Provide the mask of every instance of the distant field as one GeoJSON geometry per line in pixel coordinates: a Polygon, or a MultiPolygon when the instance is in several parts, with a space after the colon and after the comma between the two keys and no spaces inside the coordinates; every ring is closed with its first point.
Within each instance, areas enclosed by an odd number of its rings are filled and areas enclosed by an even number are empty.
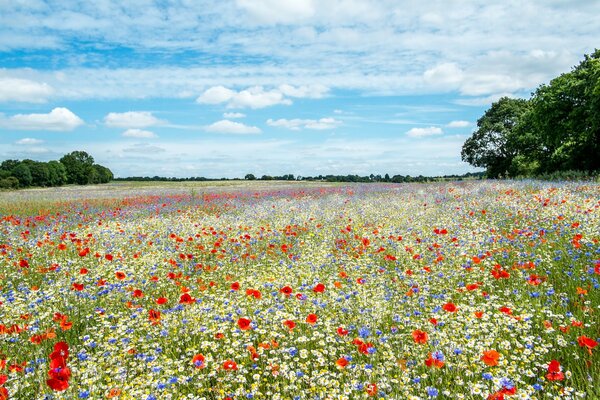
{"type": "Polygon", "coordinates": [[[16,399],[348,399],[490,399],[600,398],[600,184],[592,183],[478,181],[426,184],[340,184],[241,181],[185,183],[123,183],[0,193],[0,386],[16,399]]]}

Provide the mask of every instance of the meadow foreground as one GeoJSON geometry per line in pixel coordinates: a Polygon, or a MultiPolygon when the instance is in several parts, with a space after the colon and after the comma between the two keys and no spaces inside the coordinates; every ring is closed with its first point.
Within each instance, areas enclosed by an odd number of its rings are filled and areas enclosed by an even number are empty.
{"type": "Polygon", "coordinates": [[[0,219],[0,398],[222,399],[226,398],[301,399],[419,398],[490,399],[600,398],[600,283],[600,185],[596,183],[563,183],[471,181],[462,183],[334,186],[305,185],[222,187],[197,192],[187,188],[171,191],[119,192],[116,198],[59,199],[3,197],[0,219]]]}

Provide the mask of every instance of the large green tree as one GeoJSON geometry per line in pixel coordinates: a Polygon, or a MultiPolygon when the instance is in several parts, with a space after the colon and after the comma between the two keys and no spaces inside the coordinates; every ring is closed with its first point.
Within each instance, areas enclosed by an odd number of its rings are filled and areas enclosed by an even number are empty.
{"type": "Polygon", "coordinates": [[[510,173],[513,160],[518,154],[519,149],[517,145],[519,132],[517,127],[522,117],[530,107],[527,100],[504,97],[493,104],[477,122],[478,129],[465,141],[461,152],[462,160],[467,162],[474,166],[486,168],[488,177],[497,177],[510,173]]]}
{"type": "Polygon", "coordinates": [[[84,151],[74,151],[65,155],[59,160],[65,167],[67,175],[67,183],[72,183],[84,185],[85,184],[92,183],[92,174],[94,162],[93,157],[84,151]]]}
{"type": "Polygon", "coordinates": [[[535,136],[539,145],[536,156],[540,160],[540,172],[551,172],[565,170],[600,171],[600,50],[596,50],[592,55],[586,55],[583,61],[570,72],[561,75],[553,80],[547,85],[541,85],[533,95],[531,101],[531,110],[525,118],[528,128],[535,136]]]}

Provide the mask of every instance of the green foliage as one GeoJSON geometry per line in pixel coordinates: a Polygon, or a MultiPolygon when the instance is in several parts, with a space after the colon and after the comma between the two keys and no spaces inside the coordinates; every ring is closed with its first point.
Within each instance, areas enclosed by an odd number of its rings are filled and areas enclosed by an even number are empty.
{"type": "Polygon", "coordinates": [[[67,183],[72,183],[84,185],[85,184],[94,183],[96,172],[93,167],[94,163],[94,158],[84,151],[75,151],[63,156],[59,161],[65,166],[67,174],[67,183]]]}
{"type": "Polygon", "coordinates": [[[76,151],[62,157],[60,162],[55,160],[47,162],[41,162],[28,159],[20,161],[18,160],[6,160],[0,163],[0,189],[6,189],[23,188],[33,186],[47,187],[52,186],[59,186],[69,183],[85,184],[94,183],[107,183],[114,179],[113,174],[108,168],[98,164],[95,164],[92,156],[82,151],[76,151]]]}
{"type": "Polygon", "coordinates": [[[503,98],[493,104],[478,121],[478,130],[464,143],[461,154],[463,160],[474,166],[486,168],[488,177],[511,176],[536,176],[542,174],[548,176],[558,171],[584,171],[582,175],[587,176],[595,171],[600,171],[600,50],[596,50],[592,55],[586,55],[583,61],[570,72],[561,75],[553,80],[547,85],[540,86],[529,100],[523,100],[503,98]]]}

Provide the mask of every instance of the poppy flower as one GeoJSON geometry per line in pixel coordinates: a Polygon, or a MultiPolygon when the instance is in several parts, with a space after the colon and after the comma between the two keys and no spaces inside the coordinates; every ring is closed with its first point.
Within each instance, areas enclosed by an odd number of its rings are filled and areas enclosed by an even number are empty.
{"type": "Polygon", "coordinates": [[[122,280],[126,278],[126,274],[124,272],[120,271],[119,271],[115,273],[115,277],[119,280],[122,280]]]}
{"type": "Polygon", "coordinates": [[[132,296],[136,298],[142,298],[144,296],[142,291],[139,289],[135,289],[132,295],[132,296]]]}
{"type": "Polygon", "coordinates": [[[3,387],[0,387],[0,400],[8,400],[9,398],[9,393],[7,389],[3,387]]]}
{"type": "Polygon", "coordinates": [[[246,291],[246,295],[249,296],[251,296],[257,299],[263,298],[262,297],[262,295],[260,291],[255,289],[247,289],[246,291]]]}
{"type": "Polygon", "coordinates": [[[474,313],[475,317],[479,319],[482,318],[483,314],[484,314],[483,311],[475,311],[474,313]]]}
{"type": "Polygon", "coordinates": [[[29,268],[29,264],[27,260],[23,259],[22,258],[19,262],[19,267],[24,268],[29,268]]]}
{"type": "Polygon", "coordinates": [[[84,285],[79,283],[73,283],[71,289],[72,290],[78,291],[82,291],[84,289],[84,285]]]}
{"type": "Polygon", "coordinates": [[[336,361],[336,365],[341,368],[345,368],[348,364],[349,363],[347,359],[343,357],[341,357],[336,361]]]}
{"type": "Polygon", "coordinates": [[[564,380],[564,375],[561,371],[561,367],[559,362],[556,360],[552,360],[549,364],[547,372],[546,377],[549,381],[560,381],[564,380]]]}
{"type": "Polygon", "coordinates": [[[321,283],[319,283],[311,290],[316,293],[323,293],[325,290],[325,285],[321,283]]]}
{"type": "Polygon", "coordinates": [[[239,282],[235,282],[233,283],[232,283],[230,287],[232,289],[230,290],[238,291],[240,289],[240,285],[239,282]]]}
{"type": "Polygon", "coordinates": [[[438,351],[437,351],[433,353],[429,353],[428,357],[425,361],[426,366],[429,367],[442,368],[445,364],[443,355],[438,351]]]}
{"type": "Polygon", "coordinates": [[[483,354],[480,359],[487,365],[490,366],[496,366],[498,365],[498,361],[500,357],[500,353],[499,353],[495,350],[487,350],[489,351],[484,351],[483,354]]]}
{"type": "Polygon", "coordinates": [[[62,342],[57,342],[54,346],[54,351],[50,354],[49,358],[52,359],[59,357],[61,357],[66,360],[69,356],[69,348],[68,343],[60,341],[62,342]]]}
{"type": "Polygon", "coordinates": [[[66,390],[69,386],[68,380],[61,376],[57,376],[49,379],[46,381],[48,386],[53,390],[56,391],[62,391],[66,390]]]}
{"type": "Polygon", "coordinates": [[[512,310],[508,307],[504,306],[500,308],[499,311],[507,315],[511,315],[512,314],[512,310]]]}
{"type": "Polygon", "coordinates": [[[337,334],[341,336],[345,336],[349,334],[348,330],[347,330],[342,327],[338,327],[337,330],[337,334]]]}
{"type": "Polygon", "coordinates": [[[285,320],[283,323],[283,325],[287,327],[287,328],[291,330],[295,328],[296,324],[293,320],[285,320]]]}
{"type": "Polygon", "coordinates": [[[234,371],[238,369],[237,366],[236,362],[232,360],[226,360],[223,364],[223,369],[226,370],[232,370],[234,371]]]}
{"type": "Polygon", "coordinates": [[[586,336],[582,335],[583,336],[578,337],[578,342],[579,346],[586,348],[591,355],[591,350],[597,346],[598,342],[586,336]]]}
{"type": "Polygon", "coordinates": [[[290,296],[293,292],[292,288],[289,286],[285,286],[280,289],[280,293],[282,293],[287,296],[290,296]]]}
{"type": "Polygon", "coordinates": [[[377,385],[374,383],[368,383],[370,384],[366,385],[366,391],[368,395],[369,396],[371,397],[376,396],[378,389],[377,390],[377,385]]]}
{"type": "Polygon", "coordinates": [[[251,329],[251,327],[250,325],[252,321],[250,319],[244,318],[239,318],[237,322],[238,325],[241,330],[247,330],[251,329]]]}
{"type": "Polygon", "coordinates": [[[306,318],[306,322],[310,324],[315,324],[317,322],[318,316],[315,314],[310,313],[306,318]]]}
{"type": "Polygon", "coordinates": [[[167,303],[168,299],[164,297],[160,297],[158,298],[157,298],[155,302],[157,303],[155,304],[161,305],[167,303]]]}
{"type": "Polygon", "coordinates": [[[151,309],[148,311],[149,319],[153,324],[157,324],[160,323],[161,316],[161,312],[157,310],[151,309]]]}
{"type": "Polygon", "coordinates": [[[446,311],[449,312],[456,312],[458,308],[457,307],[454,303],[450,302],[444,304],[442,308],[446,311]]]}
{"type": "Polygon", "coordinates": [[[113,260],[113,255],[111,254],[106,254],[105,257],[106,260],[111,261],[113,260]]]}
{"type": "Polygon", "coordinates": [[[206,366],[205,361],[205,357],[201,354],[196,354],[192,359],[191,361],[194,366],[199,369],[205,368],[206,366]]]}
{"type": "Polygon", "coordinates": [[[179,303],[182,304],[187,304],[187,305],[196,303],[195,302],[195,299],[187,293],[185,293],[180,296],[180,298],[179,303]]]}
{"type": "Polygon", "coordinates": [[[420,330],[415,330],[412,332],[412,336],[415,342],[416,343],[420,344],[424,344],[426,343],[428,339],[428,333],[420,330]]]}
{"type": "Polygon", "coordinates": [[[0,375],[0,385],[2,385],[7,381],[8,377],[5,375],[0,375]]]}

